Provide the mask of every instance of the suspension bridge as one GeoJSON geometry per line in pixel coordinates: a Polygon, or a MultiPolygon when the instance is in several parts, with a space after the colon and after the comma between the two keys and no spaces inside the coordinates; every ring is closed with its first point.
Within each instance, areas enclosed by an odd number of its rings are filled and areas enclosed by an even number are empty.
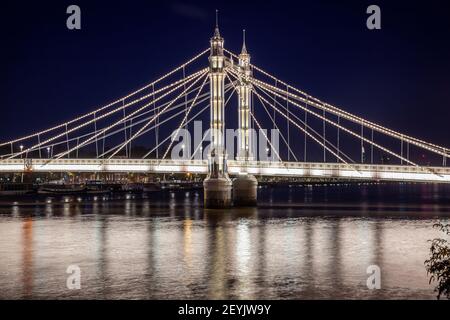
{"type": "Polygon", "coordinates": [[[156,80],[128,94],[90,112],[41,131],[0,143],[0,173],[82,172],[165,173],[195,173],[207,175],[204,184],[206,206],[223,207],[235,203],[256,204],[256,176],[319,177],[327,178],[450,183],[450,169],[447,165],[450,149],[399,132],[368,120],[325,102],[283,81],[252,63],[244,40],[241,52],[236,54],[226,49],[217,24],[208,48],[156,80]],[[209,124],[209,133],[202,135],[202,139],[193,142],[184,137],[181,158],[171,157],[176,137],[182,132],[194,131],[193,122],[203,120],[209,124]],[[237,150],[225,150],[225,114],[237,116],[237,150]],[[251,130],[261,130],[267,155],[264,159],[256,150],[257,142],[251,130]],[[269,128],[279,131],[279,146],[262,130],[269,128]],[[237,177],[232,182],[229,174],[237,177]],[[137,150],[140,145],[148,146],[137,150]]]}

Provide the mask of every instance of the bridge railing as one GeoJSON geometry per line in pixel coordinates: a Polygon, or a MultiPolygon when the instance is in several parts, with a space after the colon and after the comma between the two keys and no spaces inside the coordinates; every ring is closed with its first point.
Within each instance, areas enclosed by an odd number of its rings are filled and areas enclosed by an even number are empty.
{"type": "MultiPolygon", "coordinates": [[[[359,164],[325,163],[285,162],[269,161],[251,161],[247,162],[234,160],[228,160],[229,173],[233,175],[249,173],[254,175],[271,176],[314,177],[375,180],[408,181],[437,182],[450,182],[450,168],[444,167],[420,167],[405,165],[393,165],[387,164],[383,165],[359,164]]],[[[179,173],[192,173],[207,174],[207,160],[135,159],[57,159],[50,162],[46,159],[11,159],[0,161],[0,172],[130,172],[179,173]]]]}

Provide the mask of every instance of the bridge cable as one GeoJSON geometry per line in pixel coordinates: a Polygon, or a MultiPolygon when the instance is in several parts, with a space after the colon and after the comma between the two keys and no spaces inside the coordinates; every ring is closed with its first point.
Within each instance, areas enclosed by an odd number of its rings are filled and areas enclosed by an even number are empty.
{"type": "MultiPolygon", "coordinates": [[[[21,151],[9,157],[8,159],[14,158],[40,146],[59,138],[65,135],[63,132],[44,141],[37,145],[35,145],[30,148],[21,151]]],[[[159,91],[164,91],[168,88],[176,86],[160,96],[155,100],[159,100],[181,87],[183,85],[183,81],[176,81],[176,82],[167,86],[163,88],[159,89],[159,91]]],[[[70,129],[68,133],[75,131],[94,122],[93,120],[89,120],[82,124],[70,129]]],[[[205,68],[187,77],[188,81],[190,81],[196,77],[203,74],[208,68],[205,68]]],[[[99,120],[108,116],[116,112],[122,108],[117,109],[113,110],[106,113],[96,119],[99,120]]],[[[143,100],[149,96],[144,96],[129,103],[125,106],[128,106],[143,100]]],[[[152,103],[149,103],[135,111],[131,114],[133,115],[148,107],[152,103]]],[[[120,121],[113,125],[114,126],[123,122],[120,121]]]]}
{"type": "MultiPolygon", "coordinates": [[[[138,137],[140,137],[148,132],[149,132],[171,120],[184,113],[184,110],[181,110],[176,113],[157,123],[155,121],[155,123],[152,127],[148,128],[140,133],[138,137]]],[[[158,148],[164,144],[167,140],[167,139],[164,140],[158,143],[152,150],[142,157],[142,159],[146,158],[146,157],[158,148]]],[[[118,146],[113,147],[105,152],[102,156],[103,156],[117,149],[121,145],[116,145],[118,146]]],[[[206,97],[199,101],[196,105],[198,105],[208,100],[210,98],[206,97]]],[[[153,116],[148,117],[148,118],[141,120],[136,124],[139,124],[148,120],[153,116]]],[[[175,108],[179,108],[185,104],[181,104],[175,108]]],[[[170,135],[167,137],[170,138],[170,135]]]]}
{"type": "MultiPolygon", "coordinates": [[[[338,157],[343,163],[348,164],[344,159],[339,156],[334,152],[326,146],[323,145],[322,142],[305,130],[291,119],[290,118],[291,123],[295,126],[301,130],[311,138],[318,143],[323,146],[330,152],[334,155],[338,157]]],[[[275,110],[287,119],[287,116],[282,113],[279,109],[272,105],[271,105],[275,110]]],[[[255,94],[258,96],[264,101],[270,105],[266,99],[260,95],[255,91],[255,94]]]]}
{"type": "MultiPolygon", "coordinates": [[[[42,155],[41,148],[39,148],[39,158],[42,159],[42,155]]],[[[38,140],[38,143],[40,143],[40,135],[37,136],[38,140]]]]}
{"type": "MultiPolygon", "coordinates": [[[[152,100],[151,102],[146,104],[138,109],[129,114],[126,118],[118,121],[113,124],[108,126],[94,136],[88,139],[81,143],[80,147],[82,147],[89,142],[93,140],[97,136],[101,134],[106,131],[108,131],[112,128],[119,125],[125,121],[129,118],[140,112],[146,108],[154,102],[152,100]]],[[[160,100],[181,87],[182,87],[183,83],[179,84],[179,85],[160,96],[156,99],[156,101],[160,100]]],[[[197,79],[204,75],[208,68],[206,68],[193,74],[194,77],[189,79],[189,81],[191,81],[197,77],[197,79]]],[[[57,159],[58,159],[65,155],[65,153],[58,155],[57,159]]]]}
{"type": "MultiPolygon", "coordinates": [[[[312,128],[306,124],[306,125],[305,129],[309,129],[308,128],[314,133],[320,137],[322,138],[322,136],[316,131],[312,128]]],[[[290,116],[291,115],[301,123],[305,123],[294,114],[290,111],[289,112],[290,116]]],[[[237,79],[238,79],[238,74],[237,76],[236,71],[228,69],[229,72],[237,79]]],[[[266,96],[267,94],[268,99],[273,99],[273,96],[261,89],[260,89],[266,96]]],[[[275,101],[277,105],[278,105],[285,110],[286,110],[286,106],[277,101],[275,101]]],[[[337,148],[332,144],[332,143],[325,139],[325,141],[329,144],[335,149],[337,148]]],[[[351,162],[354,162],[351,158],[344,154],[351,162]]],[[[273,105],[269,103],[269,105],[273,107],[273,105]]]]}
{"type": "MultiPolygon", "coordinates": [[[[136,138],[137,138],[159,127],[174,118],[185,112],[182,110],[157,123],[156,123],[151,127],[141,132],[136,138]]],[[[152,119],[156,115],[153,115],[146,118],[140,120],[133,124],[134,127],[142,123],[152,119]]],[[[180,104],[173,106],[165,111],[167,113],[183,106],[184,106],[184,103],[180,103],[180,104]]],[[[142,158],[146,157],[161,146],[166,140],[162,141],[164,142],[159,142],[153,150],[149,152],[144,156],[142,158]]],[[[208,100],[210,98],[205,96],[210,94],[203,94],[201,100],[195,105],[198,105],[208,100]]],[[[113,147],[105,152],[99,157],[101,157],[117,149],[121,145],[116,145],[118,146],[113,147]]],[[[116,130],[116,131],[108,134],[107,137],[116,133],[121,130],[116,130]]],[[[166,105],[171,102],[169,102],[157,107],[159,108],[166,105]]],[[[189,102],[193,100],[192,98],[189,102]]],[[[136,118],[131,118],[134,119],[136,118]]]]}
{"type": "MultiPolygon", "coordinates": [[[[123,127],[107,134],[103,131],[103,138],[102,136],[103,142],[103,155],[105,152],[105,140],[106,138],[114,135],[123,131],[123,127]]],[[[79,145],[79,140],[91,136],[96,133],[89,132],[89,133],[84,134],[77,137],[70,138],[68,142],[77,141],[77,145],[79,145]]],[[[127,129],[133,130],[131,128],[150,119],[151,116],[140,120],[127,126],[127,129]]],[[[148,110],[141,113],[129,119],[132,121],[148,113],[152,112],[152,110],[148,110]]],[[[49,148],[57,146],[64,143],[65,145],[66,141],[57,142],[46,146],[49,148]]],[[[166,111],[168,112],[180,107],[184,105],[182,103],[177,105],[176,105],[166,111]]],[[[158,108],[162,106],[166,105],[170,102],[167,102],[157,107],[158,108]]],[[[205,94],[200,97],[204,98],[209,94],[205,93],[205,94]]],[[[87,146],[93,143],[92,141],[84,146],[87,146]]],[[[30,151],[36,151],[34,149],[30,151]]],[[[205,98],[202,102],[206,100],[205,98]]],[[[191,99],[189,102],[193,100],[191,99]]],[[[98,156],[101,157],[102,155],[98,156]]],[[[5,155],[8,156],[10,155],[5,155]]]]}
{"type": "MultiPolygon", "coordinates": [[[[322,134],[323,138],[323,145],[325,146],[326,135],[326,131],[325,116],[326,118],[325,110],[323,110],[323,136],[322,134]]],[[[324,147],[323,152],[323,162],[326,163],[326,151],[324,147]]]]}
{"type": "MultiPolygon", "coordinates": [[[[77,149],[76,152],[76,157],[78,160],[79,156],[79,149],[77,149]]],[[[77,147],[79,144],[79,138],[77,138],[77,147]]]]}
{"type": "MultiPolygon", "coordinates": [[[[96,157],[98,158],[99,153],[98,148],[98,140],[96,137],[95,141],[96,149],[96,157]]],[[[95,118],[94,124],[94,128],[96,134],[97,132],[97,128],[96,113],[94,113],[94,120],[95,118]]],[[[78,154],[78,149],[77,151],[77,156],[78,154]]],[[[78,140],[77,140],[78,142],[80,141],[78,140]]],[[[77,144],[78,146],[78,143],[77,144]]]]}
{"type": "Polygon", "coordinates": [[[151,86],[155,84],[160,82],[178,71],[183,67],[189,65],[198,59],[205,54],[210,51],[210,47],[195,56],[186,62],[167,73],[151,83],[146,85],[143,87],[134,91],[131,93],[108,104],[93,111],[82,115],[76,118],[61,124],[55,126],[32,134],[16,139],[6,142],[0,143],[0,147],[8,144],[17,142],[25,140],[33,137],[39,134],[44,134],[55,130],[83,119],[87,117],[92,116],[94,112],[99,112],[117,104],[123,100],[131,97],[147,89],[151,86]]]}
{"type": "MultiPolygon", "coordinates": [[[[364,142],[362,138],[361,139],[361,163],[362,165],[365,161],[365,155],[364,142]]],[[[361,137],[364,137],[364,125],[362,121],[361,124],[361,137]]]]}
{"type": "MultiPolygon", "coordinates": [[[[276,149],[268,138],[267,135],[263,129],[262,131],[262,129],[252,111],[253,110],[249,110],[249,113],[257,126],[259,128],[260,132],[262,132],[266,140],[271,148],[272,152],[275,153],[278,158],[283,165],[283,162],[279,154],[276,149]]],[[[239,77],[235,75],[231,69],[228,69],[229,72],[237,78],[239,77]]],[[[231,82],[235,89],[236,91],[237,89],[233,82],[231,82]]],[[[252,92],[257,93],[252,90],[252,92]]]]}
{"type": "MultiPolygon", "coordinates": [[[[403,158],[404,145],[403,147],[403,140],[401,137],[400,141],[401,139],[401,154],[403,158]]],[[[401,165],[403,165],[403,161],[401,159],[401,165]]]]}
{"type": "MultiPolygon", "coordinates": [[[[158,146],[159,134],[159,126],[156,126],[155,129],[155,145],[158,146]]],[[[154,113],[155,116],[159,111],[159,106],[157,111],[154,103],[153,107],[154,113]]],[[[157,147],[156,152],[156,158],[158,158],[158,154],[159,150],[157,147]]],[[[155,96],[154,93],[154,85],[152,89],[153,95],[153,101],[155,96]]],[[[157,125],[159,122],[159,118],[158,116],[155,122],[157,125]]]]}
{"type": "MultiPolygon", "coordinates": [[[[66,132],[65,130],[66,134],[67,148],[68,151],[70,148],[69,143],[68,139],[69,141],[68,131],[68,127],[66,123],[66,132]]],[[[68,153],[68,158],[70,158],[70,153],[68,153]]]]}
{"type": "MultiPolygon", "coordinates": [[[[313,128],[312,127],[308,125],[291,111],[288,112],[302,125],[304,125],[305,130],[306,132],[309,128],[309,131],[317,135],[318,137],[323,139],[323,136],[313,128]]],[[[356,162],[343,152],[341,150],[340,154],[341,154],[346,158],[347,158],[349,162],[354,163],[356,162]]],[[[330,141],[325,138],[325,142],[329,144],[333,149],[338,150],[336,146],[333,145],[330,141]]],[[[287,109],[281,103],[277,102],[280,108],[287,109]]],[[[269,97],[269,94],[263,90],[259,88],[259,90],[269,97]]]]}
{"type": "Polygon", "coordinates": [[[186,121],[194,105],[198,98],[198,97],[203,89],[205,84],[208,79],[206,76],[203,82],[192,103],[186,111],[187,104],[186,95],[185,96],[185,115],[176,131],[174,136],[164,154],[162,158],[162,160],[164,160],[173,144],[175,140],[178,136],[179,132],[184,125],[185,130],[184,134],[184,138],[185,137],[183,142],[185,145],[187,140],[186,129],[186,121]]]}
{"type": "MultiPolygon", "coordinates": [[[[324,138],[318,132],[311,127],[309,126],[305,123],[305,127],[305,129],[301,128],[301,129],[305,134],[306,135],[310,136],[317,142],[326,149],[328,149],[328,147],[320,142],[319,140],[312,135],[307,131],[308,129],[312,132],[314,133],[321,138],[324,138]]],[[[280,113],[287,119],[289,119],[290,123],[294,123],[298,128],[298,124],[297,124],[290,119],[284,114],[279,111],[280,110],[275,109],[275,106],[271,104],[271,103],[264,99],[264,101],[270,105],[275,110],[280,113]]],[[[268,98],[271,98],[270,91],[269,93],[264,90],[258,86],[255,85],[255,88],[257,88],[261,90],[268,98]]],[[[303,124],[304,122],[300,119],[294,114],[290,111],[289,112],[290,116],[291,115],[301,123],[303,124]]],[[[286,106],[277,101],[276,102],[277,106],[278,105],[285,110],[286,110],[286,106]]],[[[354,163],[354,161],[344,153],[342,153],[350,162],[354,163]]],[[[335,149],[337,148],[330,142],[325,138],[325,142],[329,144],[335,149]]],[[[234,70],[229,70],[233,76],[237,78],[238,76],[235,74],[233,74],[234,70]]],[[[343,160],[344,163],[348,164],[347,161],[343,160]]],[[[261,100],[262,96],[259,96],[260,100],[261,100]]],[[[335,156],[335,153],[331,151],[329,152],[332,152],[335,156]]],[[[256,91],[254,93],[258,95],[256,91]]],[[[341,159],[340,155],[338,159],[341,159]]]]}
{"type": "MultiPolygon", "coordinates": [[[[192,160],[195,156],[199,149],[202,149],[202,145],[204,142],[207,136],[208,135],[203,135],[202,139],[192,154],[190,160],[192,160]]],[[[228,98],[225,102],[224,105],[224,109],[226,108],[228,103],[236,91],[236,87],[234,87],[231,93],[228,98]]],[[[225,93],[227,93],[228,92],[230,87],[225,86],[225,93]]],[[[230,83],[233,82],[229,77],[227,73],[226,74],[226,75],[230,83]]],[[[201,156],[203,159],[203,154],[201,156]]]]}
{"type": "MultiPolygon", "coordinates": [[[[432,144],[413,137],[407,136],[390,129],[386,128],[364,119],[353,115],[340,109],[335,108],[337,107],[331,108],[329,104],[320,105],[317,103],[310,101],[309,105],[313,106],[322,110],[325,110],[332,113],[336,115],[340,115],[350,121],[357,123],[365,122],[366,126],[377,131],[395,138],[399,140],[401,136],[406,141],[419,147],[438,154],[442,155],[446,154],[442,151],[446,148],[432,144]]],[[[288,93],[290,97],[300,101],[304,102],[307,100],[292,93],[288,93]]],[[[254,78],[256,82],[259,81],[270,87],[278,92],[286,92],[254,78]]],[[[289,86],[290,88],[295,90],[295,87],[289,86]]]]}
{"type": "MultiPolygon", "coordinates": [[[[159,143],[159,145],[155,147],[151,150],[145,155],[144,154],[143,159],[150,155],[153,152],[160,146],[164,144],[165,142],[171,138],[171,135],[169,135],[169,136],[159,143]]],[[[188,124],[198,117],[201,114],[208,108],[209,108],[209,101],[208,104],[200,111],[195,114],[192,118],[187,121],[188,124]]],[[[209,100],[209,97],[203,99],[196,104],[198,105],[204,102],[205,101],[209,100]]],[[[183,110],[181,111],[175,115],[174,115],[170,118],[174,118],[174,117],[179,115],[185,111],[183,110]]],[[[225,93],[227,93],[229,89],[230,88],[225,88],[225,93]]],[[[167,119],[160,123],[162,124],[169,119],[167,119]]],[[[209,93],[205,94],[209,96],[209,93]]],[[[146,131],[142,132],[145,133],[145,132],[146,131]]]]}
{"type": "MultiPolygon", "coordinates": [[[[130,118],[130,125],[126,126],[128,130],[129,128],[131,133],[132,128],[151,119],[154,115],[141,119],[136,122],[133,123],[133,120],[143,115],[144,114],[150,113],[152,111],[147,111],[135,117],[130,118]]],[[[173,115],[169,118],[164,120],[157,123],[155,120],[155,125],[151,127],[151,130],[155,129],[169,120],[173,118],[173,115]]],[[[174,106],[165,111],[169,112],[181,107],[184,106],[184,102],[174,106]]],[[[105,137],[109,137],[112,136],[117,133],[121,132],[124,129],[118,129],[112,132],[111,132],[106,135],[104,134],[105,137]]],[[[201,101],[198,102],[199,104],[209,99],[205,96],[209,94],[205,94],[200,97],[202,97],[201,101]]],[[[111,150],[110,148],[106,153],[103,149],[103,153],[98,157],[101,157],[113,150],[116,148],[114,146],[111,150]]],[[[162,106],[169,104],[171,102],[168,102],[157,107],[159,108],[162,106]]],[[[93,133],[89,133],[80,137],[85,137],[90,135],[93,133]]],[[[184,110],[180,111],[175,115],[178,115],[184,112],[184,110]]],[[[146,133],[150,130],[145,130],[142,134],[146,133]]],[[[191,103],[192,99],[188,101],[191,103]]]]}
{"type": "MultiPolygon", "coordinates": [[[[185,102],[185,106],[186,114],[188,113],[187,108],[188,110],[188,104],[187,99],[188,97],[186,93],[184,97],[185,102]]],[[[185,140],[187,140],[186,133],[187,131],[186,124],[184,125],[185,133],[184,131],[185,136],[185,140]]],[[[204,83],[203,82],[202,86],[195,99],[197,99],[198,95],[202,89],[204,85],[204,83]]],[[[185,68],[183,68],[183,78],[185,78],[185,68]]],[[[186,89],[186,85],[185,84],[184,89],[186,89]]],[[[206,80],[208,78],[205,78],[205,82],[206,80]]],[[[192,106],[191,107],[192,109],[192,106]]]]}
{"type": "MultiPolygon", "coordinates": [[[[277,125],[274,117],[273,117],[272,117],[263,101],[258,97],[259,100],[264,109],[271,120],[275,129],[279,131],[284,143],[287,145],[288,151],[288,155],[290,151],[297,162],[298,160],[295,154],[292,150],[290,146],[290,145],[281,131],[277,125]]],[[[232,82],[232,81],[229,76],[230,74],[236,78],[238,82],[239,78],[235,73],[232,73],[237,71],[235,71],[227,67],[226,71],[227,71],[226,75],[230,82],[232,82]]],[[[252,103],[251,102],[252,112],[254,112],[254,104],[252,103]]],[[[278,103],[278,101],[276,101],[276,97],[272,97],[274,98],[274,102],[278,103]]],[[[274,109],[274,116],[276,111],[274,109]]],[[[253,119],[252,120],[254,123],[253,119]]]]}
{"type": "MultiPolygon", "coordinates": [[[[288,145],[290,145],[290,124],[288,119],[287,121],[287,127],[288,145]]],[[[288,113],[288,117],[289,115],[289,102],[287,98],[286,101],[286,105],[288,113]]],[[[290,154],[288,151],[288,161],[290,161],[290,154]]],[[[288,86],[286,89],[288,95],[289,90],[288,86]]]]}
{"type": "MultiPolygon", "coordinates": [[[[304,124],[305,128],[304,141],[304,161],[306,164],[307,160],[307,133],[306,135],[307,127],[308,114],[305,110],[304,117],[304,124]]],[[[305,108],[307,109],[308,107],[307,100],[305,103],[305,108]]],[[[337,159],[339,159],[338,156],[337,159]]]]}
{"type": "MultiPolygon", "coordinates": [[[[194,85],[206,74],[208,74],[206,70],[204,73],[200,75],[197,79],[194,80],[192,84],[190,84],[188,88],[185,90],[173,100],[157,114],[157,116],[163,113],[176,101],[187,92],[187,90],[191,88],[194,85]]],[[[154,117],[136,132],[133,136],[129,138],[129,141],[134,140],[138,134],[142,131],[156,119],[156,117],[154,117]]],[[[115,151],[112,155],[110,155],[108,159],[110,159],[114,156],[122,149],[124,145],[121,145],[121,147],[115,151]]]]}
{"type": "Polygon", "coordinates": [[[286,139],[281,131],[276,124],[274,120],[268,110],[264,102],[257,96],[261,104],[269,117],[272,121],[274,125],[275,129],[279,131],[283,141],[286,145],[288,149],[289,152],[291,153],[295,160],[296,161],[298,162],[298,160],[295,154],[292,150],[289,143],[286,139]]]}
{"type": "MultiPolygon", "coordinates": [[[[358,123],[360,123],[363,119],[345,111],[322,101],[296,88],[291,86],[268,73],[254,65],[251,65],[255,70],[272,79],[276,80],[285,85],[290,87],[293,91],[297,92],[306,97],[309,97],[316,102],[311,102],[310,105],[320,109],[325,109],[329,112],[340,115],[349,120],[358,123]]],[[[409,141],[411,143],[424,149],[449,157],[446,153],[441,151],[447,148],[440,146],[409,136],[405,136],[409,141]]],[[[367,124],[372,128],[380,132],[391,136],[397,138],[401,134],[391,129],[382,126],[372,122],[366,120],[367,124]]],[[[237,57],[237,55],[226,49],[223,49],[232,56],[237,57]]],[[[306,99],[296,96],[299,100],[303,101],[306,99]]]]}
{"type": "MultiPolygon", "coordinates": [[[[437,174],[428,169],[424,168],[413,162],[409,160],[404,158],[392,151],[374,142],[372,142],[364,137],[359,136],[358,134],[340,125],[339,126],[331,120],[325,119],[325,121],[335,126],[337,126],[342,130],[358,138],[362,138],[365,142],[373,144],[376,147],[398,158],[402,159],[406,162],[414,166],[419,167],[435,174],[437,174]]],[[[258,83],[264,83],[260,81],[252,81],[257,87],[262,88],[269,91],[269,93],[270,93],[274,92],[266,87],[271,86],[267,84],[261,85],[258,83]]],[[[314,112],[310,110],[308,110],[309,113],[319,118],[324,119],[321,115],[314,112]]],[[[293,101],[291,101],[292,104],[304,110],[306,109],[302,106],[293,101]]],[[[278,96],[284,98],[283,96],[276,93],[278,96]]]]}
{"type": "MultiPolygon", "coordinates": [[[[374,131],[375,130],[371,129],[371,143],[372,141],[371,148],[371,164],[373,164],[374,156],[374,147],[373,143],[374,139],[374,131]]],[[[409,149],[409,144],[408,146],[408,151],[409,149]]],[[[408,159],[409,161],[409,157],[408,155],[408,159]]]]}
{"type": "MultiPolygon", "coordinates": [[[[267,142],[270,146],[272,151],[271,152],[275,153],[278,158],[282,164],[284,164],[278,152],[269,139],[266,133],[265,134],[265,130],[262,129],[259,123],[255,117],[253,113],[254,112],[249,111],[249,112],[251,116],[254,120],[256,124],[260,131],[261,132],[262,132],[267,142]]],[[[274,159],[273,155],[271,158],[274,159]]],[[[287,167],[285,168],[289,170],[287,167]]]]}
{"type": "MultiPolygon", "coordinates": [[[[337,131],[337,153],[339,156],[340,152],[340,130],[338,126],[337,131]]],[[[340,116],[338,115],[337,119],[337,123],[340,124],[340,116]]],[[[338,159],[336,159],[337,161],[338,163],[338,159]]]]}
{"type": "MultiPolygon", "coordinates": [[[[127,141],[128,137],[127,138],[126,121],[126,111],[124,107],[125,103],[125,100],[122,100],[123,117],[124,121],[124,141],[127,141]]],[[[126,146],[126,158],[130,158],[128,156],[128,146],[126,146]]]]}

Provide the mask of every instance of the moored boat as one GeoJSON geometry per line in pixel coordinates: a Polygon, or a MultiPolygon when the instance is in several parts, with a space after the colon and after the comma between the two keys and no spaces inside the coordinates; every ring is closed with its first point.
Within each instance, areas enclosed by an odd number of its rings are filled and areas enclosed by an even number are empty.
{"type": "Polygon", "coordinates": [[[39,195],[40,194],[66,195],[79,194],[85,193],[86,189],[86,186],[81,184],[44,184],[46,185],[41,185],[38,190],[39,195]]]}
{"type": "Polygon", "coordinates": [[[145,186],[141,183],[128,183],[122,185],[122,191],[134,193],[138,193],[143,191],[144,187],[145,186]]]}
{"type": "Polygon", "coordinates": [[[86,182],[86,186],[85,193],[88,194],[104,194],[111,193],[111,190],[109,186],[105,184],[100,180],[89,180],[87,181],[86,182]]]}

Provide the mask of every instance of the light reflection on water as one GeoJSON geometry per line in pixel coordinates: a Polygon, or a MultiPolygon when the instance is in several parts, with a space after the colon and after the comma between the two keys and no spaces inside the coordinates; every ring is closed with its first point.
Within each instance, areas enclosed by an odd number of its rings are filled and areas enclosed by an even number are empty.
{"type": "Polygon", "coordinates": [[[195,191],[151,195],[147,198],[131,197],[116,200],[40,199],[38,204],[26,199],[19,200],[19,205],[12,206],[4,204],[0,209],[0,298],[21,298],[158,299],[182,298],[243,299],[362,298],[366,299],[395,298],[435,298],[433,287],[428,284],[424,263],[429,251],[428,240],[440,235],[432,226],[439,218],[447,220],[450,215],[450,195],[448,186],[416,186],[382,186],[287,188],[261,188],[259,194],[260,204],[259,208],[236,208],[229,210],[204,210],[201,205],[202,194],[195,191]],[[81,290],[71,291],[66,288],[66,267],[76,263],[81,269],[81,290]],[[368,265],[380,265],[382,275],[381,290],[369,290],[366,285],[368,265]]]}

